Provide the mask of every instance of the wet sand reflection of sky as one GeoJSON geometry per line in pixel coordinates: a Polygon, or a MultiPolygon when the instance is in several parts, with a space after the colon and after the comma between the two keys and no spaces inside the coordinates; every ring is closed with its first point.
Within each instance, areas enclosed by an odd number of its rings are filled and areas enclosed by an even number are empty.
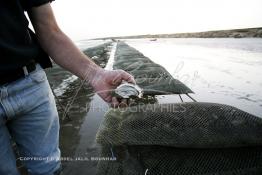
{"type": "Polygon", "coordinates": [[[158,41],[154,42],[147,40],[130,40],[126,43],[137,49],[157,63],[163,66],[176,78],[183,82],[192,89],[196,93],[192,96],[199,101],[222,103],[234,106],[252,114],[262,117],[262,93],[261,89],[262,81],[261,77],[262,71],[262,39],[248,39],[159,39],[158,41]]]}

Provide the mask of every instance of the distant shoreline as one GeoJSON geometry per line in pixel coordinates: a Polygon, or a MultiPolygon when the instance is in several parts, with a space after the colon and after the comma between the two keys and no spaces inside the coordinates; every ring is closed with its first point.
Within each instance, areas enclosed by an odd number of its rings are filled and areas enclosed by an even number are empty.
{"type": "Polygon", "coordinates": [[[185,33],[165,34],[154,34],[142,35],[128,36],[108,37],[101,38],[97,38],[94,40],[109,39],[131,39],[150,38],[154,39],[161,38],[262,38],[262,27],[258,28],[254,28],[238,29],[227,30],[209,31],[203,32],[185,33]]]}

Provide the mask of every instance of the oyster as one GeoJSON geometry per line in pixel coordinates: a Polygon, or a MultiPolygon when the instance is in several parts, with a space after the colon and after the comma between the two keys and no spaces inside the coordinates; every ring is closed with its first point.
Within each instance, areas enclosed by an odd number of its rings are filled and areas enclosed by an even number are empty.
{"type": "Polygon", "coordinates": [[[135,97],[142,98],[143,94],[142,90],[138,85],[125,82],[124,82],[115,89],[115,94],[120,97],[123,98],[128,98],[135,97]]]}

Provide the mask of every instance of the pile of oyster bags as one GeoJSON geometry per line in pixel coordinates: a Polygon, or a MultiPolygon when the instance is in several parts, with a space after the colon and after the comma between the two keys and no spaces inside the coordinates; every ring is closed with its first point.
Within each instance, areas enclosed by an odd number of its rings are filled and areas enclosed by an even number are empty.
{"type": "MultiPolygon", "coordinates": [[[[130,107],[111,109],[106,113],[105,118],[97,134],[97,143],[101,145],[101,157],[106,159],[100,161],[98,165],[97,174],[102,175],[213,175],[254,175],[262,174],[262,119],[233,107],[221,104],[193,102],[165,104],[158,104],[156,99],[153,103],[139,103],[130,107]]],[[[193,92],[181,82],[173,78],[164,68],[150,60],[133,48],[122,42],[118,43],[114,65],[114,69],[122,69],[127,71],[134,76],[138,84],[144,91],[144,96],[151,96],[163,94],[185,94],[193,92]]]]}

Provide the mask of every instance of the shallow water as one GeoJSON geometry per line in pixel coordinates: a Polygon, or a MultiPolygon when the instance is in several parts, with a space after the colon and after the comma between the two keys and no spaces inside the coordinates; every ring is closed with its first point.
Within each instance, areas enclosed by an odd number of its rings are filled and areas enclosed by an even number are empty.
{"type": "MultiPolygon", "coordinates": [[[[126,43],[135,48],[157,63],[163,66],[172,74],[174,78],[178,79],[184,83],[196,93],[192,95],[197,101],[228,104],[255,115],[262,117],[262,43],[262,39],[256,39],[247,38],[243,39],[159,39],[156,41],[151,41],[147,39],[133,40],[128,40],[126,43]]],[[[165,96],[160,99],[160,102],[168,102],[177,101],[176,96],[165,96]]]]}
{"type": "MultiPolygon", "coordinates": [[[[109,106],[99,97],[95,95],[91,87],[87,84],[81,81],[69,72],[54,64],[52,69],[48,69],[46,70],[50,84],[56,97],[57,107],[59,112],[60,122],[60,146],[62,158],[63,170],[63,174],[67,175],[91,174],[95,174],[97,161],[90,161],[91,157],[99,156],[99,147],[95,143],[95,137],[96,133],[105,113],[109,106]]],[[[107,53],[110,48],[105,46],[101,47],[99,46],[108,42],[109,41],[84,41],[77,44],[82,51],[89,48],[99,47],[100,51],[96,53],[93,49],[89,51],[90,57],[97,56],[100,58],[106,59],[109,53],[107,53]],[[101,52],[104,47],[106,48],[105,52],[101,52]],[[95,55],[98,53],[103,55],[95,55]]]]}

